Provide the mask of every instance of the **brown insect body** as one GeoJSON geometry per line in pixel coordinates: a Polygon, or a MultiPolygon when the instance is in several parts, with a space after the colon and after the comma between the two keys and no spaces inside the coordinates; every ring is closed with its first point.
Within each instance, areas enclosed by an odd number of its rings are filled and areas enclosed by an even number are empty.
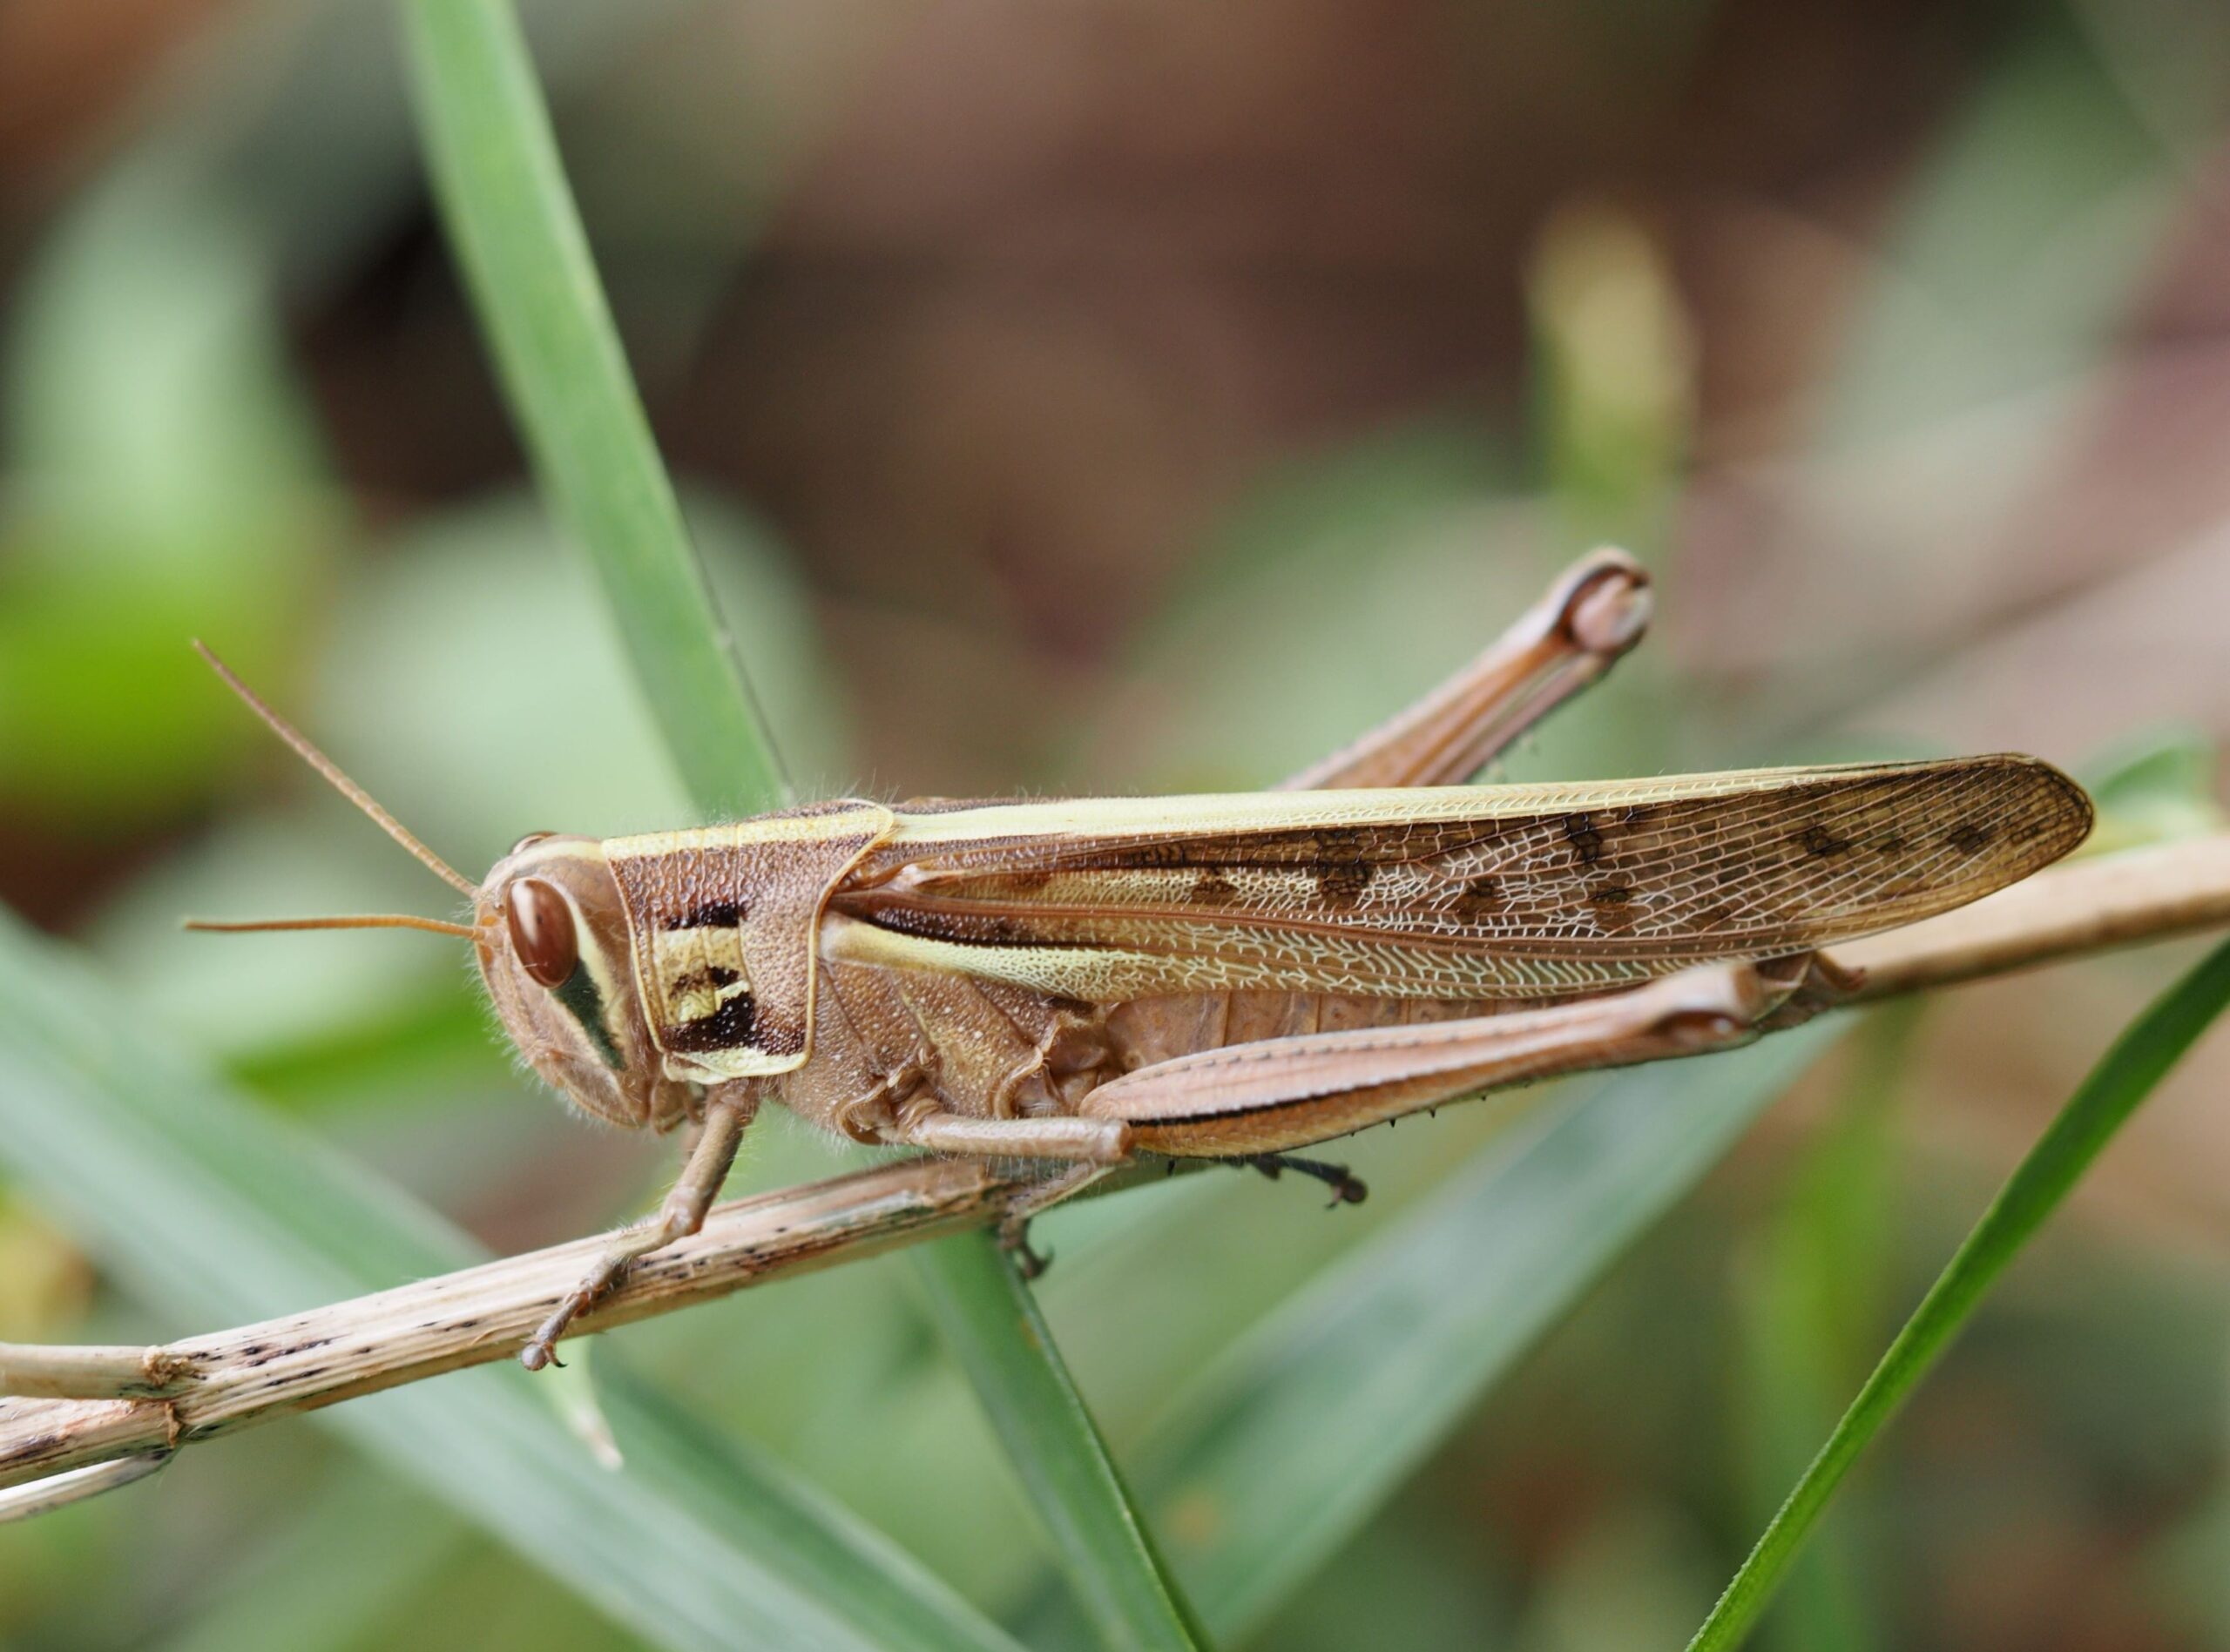
{"type": "Polygon", "coordinates": [[[1513,787],[1456,784],[1542,714],[1600,675],[1638,638],[1648,610],[1646,578],[1629,557],[1606,550],[1581,562],[1510,632],[1434,694],[1279,792],[1216,797],[899,805],[843,799],[726,826],[633,838],[528,837],[476,887],[457,876],[229,676],[277,731],[416,855],[474,899],[473,925],[388,917],[307,922],[411,925],[471,936],[497,1010],[529,1063],[589,1113],[628,1128],[702,1123],[688,1166],[658,1218],[623,1235],[522,1356],[531,1365],[628,1260],[695,1229],[763,1096],[857,1140],[1076,1167],[1046,1184],[1049,1198],[1138,1152],[1240,1157],[1288,1151],[1410,1111],[1553,1073],[1727,1047],[1832,999],[1835,978],[1813,949],[1937,914],[2026,876],[2078,844],[2091,819],[2083,792],[2051,766],[2020,756],[1513,787]]]}
{"type": "Polygon", "coordinates": [[[665,1126],[698,1110],[701,1089],[752,1097],[769,1089],[801,1116],[863,1141],[927,1142],[938,1121],[1012,1122],[987,1152],[1104,1160],[1151,1142],[1159,1152],[1231,1154],[1287,1150],[1369,1121],[1288,1111],[1164,1113],[1088,1141],[1031,1123],[1104,1116],[1092,1094],[1118,1076],[1179,1058],[1277,1039],[1486,1016],[1599,995],[1713,961],[1780,958],[1952,908],[2057,858],[2088,826],[2081,794],[2046,765],[2004,757],[1914,765],[1748,772],[1579,786],[1461,787],[911,808],[836,802],[722,827],[603,842],[549,836],[526,844],[492,873],[479,900],[483,969],[513,1036],[557,1085],[615,1123],[665,1126]],[[571,911],[560,979],[542,979],[518,921],[529,894],[571,911]]]}

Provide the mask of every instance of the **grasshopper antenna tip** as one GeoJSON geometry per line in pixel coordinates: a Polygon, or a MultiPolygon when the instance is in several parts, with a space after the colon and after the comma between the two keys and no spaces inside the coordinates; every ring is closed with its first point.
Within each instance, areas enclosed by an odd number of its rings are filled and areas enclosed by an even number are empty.
{"type": "Polygon", "coordinates": [[[253,691],[205,643],[193,637],[193,647],[227,687],[293,751],[409,853],[468,899],[477,898],[477,887],[461,875],[402,825],[335,764],[253,691]]]}

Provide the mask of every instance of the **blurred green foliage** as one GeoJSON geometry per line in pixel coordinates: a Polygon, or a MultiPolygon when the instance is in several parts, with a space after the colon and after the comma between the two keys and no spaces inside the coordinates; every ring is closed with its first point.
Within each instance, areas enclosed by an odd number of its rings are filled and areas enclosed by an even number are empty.
{"type": "MultiPolygon", "coordinates": [[[[143,1339],[377,1284],[473,1253],[568,1237],[641,1204],[667,1171],[657,1145],[568,1121],[512,1068],[458,959],[425,936],[184,937],[179,914],[436,909],[448,896],[339,802],[294,772],[185,646],[202,635],[468,872],[544,827],[609,833],[691,813],[609,615],[476,408],[494,404],[457,298],[397,253],[425,236],[389,18],[358,7],[280,8],[213,33],[161,98],[42,207],[0,298],[0,833],[17,900],[87,962],[9,930],[10,1334],[143,1339]],[[407,1245],[335,1217],[350,1187],[418,1237],[407,1245]]],[[[1660,577],[1665,634],[1509,765],[1513,773],[1598,774],[1929,746],[1888,693],[1918,662],[1987,638],[1860,636],[1843,608],[1772,615],[1763,673],[1710,622],[1761,567],[1693,551],[1693,496],[1762,439],[1696,428],[1713,367],[1698,276],[1618,178],[1547,204],[1501,281],[1527,341],[1501,396],[1391,398],[1368,417],[1250,449],[1245,478],[1176,526],[1128,513],[1125,452],[1085,452],[1137,597],[1111,635],[1049,645],[1038,546],[894,435],[889,464],[845,472],[841,490],[907,496],[921,543],[879,544],[880,563],[810,533],[788,486],[832,465],[808,382],[770,435],[782,483],[755,497],[710,459],[720,388],[688,399],[693,365],[828,133],[875,113],[869,47],[811,33],[786,44],[684,8],[530,13],[625,335],[682,467],[682,512],[801,793],[956,788],[994,749],[1001,786],[1257,786],[1351,737],[1482,642],[1589,540],[1635,539],[1660,577]],[[923,549],[956,520],[982,554],[947,562],[923,549]]],[[[1351,1143],[1370,1205],[1329,1218],[1290,1186],[1204,1175],[1054,1215],[1040,1302],[1117,1460],[1129,1469],[1188,1588],[1226,1642],[1294,1647],[1662,1647],[1692,1628],[1936,1262],[1950,1250],[1998,1140],[1946,1148],[1916,1099],[2057,1102],[2112,1028],[2168,978],[2151,957],[2084,967],[2056,1022],[2003,996],[1962,997],[1912,1035],[1871,1029],[1682,1200],[1814,1052],[1782,1043],[1609,1088],[1534,1096],[1517,1130],[1485,1107],[1351,1143]]],[[[599,1469],[539,1399],[500,1372],[195,1449],[152,1484],[0,1536],[0,1632],[13,1645],[623,1647],[767,1628],[813,1564],[738,1515],[739,1487],[794,1485],[827,1531],[884,1554],[894,1595],[972,1628],[1081,1645],[1035,1517],[899,1261],[810,1278],[605,1339],[595,1362],[630,1462],[599,1469]]],[[[2207,8],[2017,7],[1904,124],[1837,329],[1806,336],[1801,415],[1776,415],[1774,458],[1818,480],[1777,530],[1850,583],[1898,593],[1923,617],[2004,569],[1983,550],[2058,450],[2039,438],[1998,442],[2032,401],[2069,415],[2112,389],[2116,353],[2177,233],[2230,52],[2207,8]]],[[[1780,1644],[2230,1644],[2220,1237],[2165,1238],[2107,1216],[2056,1237],[1985,1308],[1789,1594],[1780,1644]]],[[[2094,752],[2106,842],[2118,846],[2206,828],[2220,729],[2094,752]]],[[[753,1129],[737,1190],[828,1174],[851,1156],[774,1116],[753,1129]]],[[[1586,52],[1647,80],[1613,8],[1582,8],[1586,52]]],[[[891,403],[962,461],[986,444],[957,408],[891,403]]],[[[808,308],[855,293],[810,266],[808,308]]],[[[1716,47],[1684,16],[1680,71],[1716,47]]],[[[770,326],[749,372],[789,371],[770,326]]]]}
{"type": "Polygon", "coordinates": [[[1856,1461],[1946,1352],[2004,1270],[2054,1214],[2105,1147],[2230,1002],[2230,942],[2219,945],[2147,1009],[2108,1050],[2005,1183],[1897,1334],[1798,1480],[1690,1644],[1696,1652],[1740,1646],[1794,1565],[1801,1547],[1856,1461]]]}
{"type": "Polygon", "coordinates": [[[287,363],[266,260],[253,230],[225,200],[150,158],[114,170],[49,240],[19,288],[10,321],[3,431],[10,472],[0,572],[0,797],[12,811],[74,833],[124,833],[177,814],[210,794],[247,743],[235,719],[202,691],[201,670],[180,638],[210,631],[246,669],[271,677],[329,570],[347,510],[328,486],[314,425],[287,363]]]}

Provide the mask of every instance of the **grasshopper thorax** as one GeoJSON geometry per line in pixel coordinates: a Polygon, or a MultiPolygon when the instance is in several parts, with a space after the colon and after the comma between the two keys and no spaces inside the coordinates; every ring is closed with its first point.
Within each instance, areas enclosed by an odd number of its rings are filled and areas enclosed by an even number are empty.
{"type": "Polygon", "coordinates": [[[669,1077],[645,1016],[620,887],[597,839],[537,833],[524,840],[491,871],[476,895],[476,951],[490,998],[507,1030],[532,1069],[589,1114],[622,1127],[667,1129],[696,1110],[696,1087],[669,1077]]]}

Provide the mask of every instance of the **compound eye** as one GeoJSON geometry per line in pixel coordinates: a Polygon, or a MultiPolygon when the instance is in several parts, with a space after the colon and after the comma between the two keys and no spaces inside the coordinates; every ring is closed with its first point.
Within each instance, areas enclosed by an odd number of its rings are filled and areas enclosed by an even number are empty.
{"type": "Polygon", "coordinates": [[[521,837],[511,847],[510,853],[515,855],[528,846],[552,837],[554,833],[545,831],[530,833],[521,837]]]}
{"type": "Polygon", "coordinates": [[[554,990],[564,985],[578,966],[578,944],[571,910],[556,887],[544,880],[531,878],[520,880],[510,886],[505,902],[506,922],[513,951],[528,976],[543,988],[554,990]]]}

